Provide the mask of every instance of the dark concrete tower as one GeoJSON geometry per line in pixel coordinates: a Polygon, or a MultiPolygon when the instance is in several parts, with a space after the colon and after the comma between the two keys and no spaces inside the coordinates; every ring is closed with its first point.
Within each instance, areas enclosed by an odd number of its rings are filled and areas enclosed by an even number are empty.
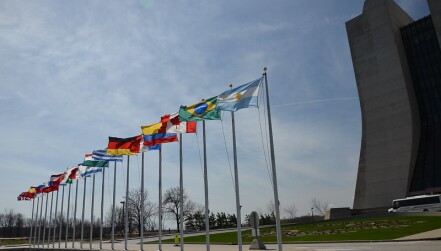
{"type": "Polygon", "coordinates": [[[362,14],[345,23],[347,31],[359,96],[362,115],[362,139],[354,203],[354,209],[374,209],[383,210],[390,206],[393,199],[423,194],[441,193],[441,51],[440,47],[441,35],[441,0],[428,0],[431,15],[415,21],[392,0],[365,0],[362,14]]]}
{"type": "Polygon", "coordinates": [[[401,33],[401,28],[413,23],[413,19],[392,0],[365,0],[362,14],[347,22],[346,26],[360,101],[362,116],[362,140],[354,203],[354,209],[381,208],[389,207],[393,199],[402,198],[408,196],[418,152],[421,131],[419,110],[405,47],[401,33]]]}

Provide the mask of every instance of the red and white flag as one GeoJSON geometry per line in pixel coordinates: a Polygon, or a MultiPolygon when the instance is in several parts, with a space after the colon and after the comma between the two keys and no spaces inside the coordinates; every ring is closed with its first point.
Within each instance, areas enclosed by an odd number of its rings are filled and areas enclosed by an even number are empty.
{"type": "Polygon", "coordinates": [[[197,122],[193,121],[187,121],[189,122],[181,121],[179,119],[179,113],[176,113],[172,114],[167,114],[161,117],[161,121],[162,125],[161,130],[165,129],[165,133],[196,133],[197,122]]]}

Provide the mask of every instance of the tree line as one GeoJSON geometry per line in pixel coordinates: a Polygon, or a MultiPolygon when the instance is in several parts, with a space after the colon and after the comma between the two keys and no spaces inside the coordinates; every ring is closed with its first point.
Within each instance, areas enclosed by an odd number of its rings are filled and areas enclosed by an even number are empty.
{"type": "MultiPolygon", "coordinates": [[[[144,200],[143,227],[141,223],[141,212],[142,208],[141,197],[142,193],[140,189],[131,189],[128,195],[127,204],[115,205],[115,213],[114,217],[115,229],[115,235],[123,236],[125,230],[124,215],[126,209],[128,214],[128,232],[132,237],[132,234],[139,235],[142,226],[146,234],[153,233],[158,229],[157,221],[158,213],[158,205],[150,200],[147,190],[144,191],[144,200]]],[[[11,209],[5,209],[0,215],[0,237],[25,237],[29,236],[32,223],[31,219],[27,218],[11,209]]],[[[183,197],[184,213],[183,223],[185,227],[186,231],[200,231],[205,230],[205,218],[204,207],[191,200],[184,189],[183,197]]],[[[74,209],[71,207],[70,218],[66,219],[66,212],[57,212],[57,217],[46,223],[46,234],[51,226],[51,237],[55,229],[56,241],[60,232],[58,226],[62,223],[61,235],[64,240],[67,223],[69,230],[69,238],[72,238],[72,229],[75,224],[76,239],[80,238],[81,230],[81,216],[77,210],[76,220],[74,220],[74,209]]],[[[180,229],[181,218],[180,215],[180,191],[179,187],[173,187],[166,190],[164,194],[162,203],[163,211],[163,219],[173,221],[178,232],[180,229]]],[[[321,219],[329,204],[313,199],[311,202],[311,209],[317,211],[316,215],[296,217],[297,209],[293,203],[282,210],[288,215],[288,218],[281,221],[285,223],[302,222],[321,219]]],[[[237,226],[237,218],[235,214],[228,214],[224,212],[211,212],[209,216],[209,229],[234,228],[237,226]]],[[[266,212],[259,211],[259,225],[270,225],[275,224],[274,203],[271,202],[267,204],[266,212]]],[[[99,217],[94,217],[95,221],[85,220],[83,224],[84,236],[90,236],[90,229],[92,225],[94,239],[99,237],[101,220],[99,217]]],[[[107,210],[106,214],[103,221],[103,233],[104,237],[109,238],[111,234],[112,218],[112,204],[107,210]]],[[[40,211],[39,218],[34,220],[34,226],[43,226],[44,215],[40,218],[40,211]]],[[[245,215],[245,223],[250,226],[249,215],[245,215]]]]}
{"type": "MultiPolygon", "coordinates": [[[[124,197],[124,203],[115,205],[115,214],[113,218],[115,229],[115,235],[123,236],[125,229],[125,213],[127,210],[128,216],[128,227],[127,231],[130,235],[134,234],[138,235],[143,227],[145,233],[154,232],[158,229],[157,221],[158,211],[158,205],[150,200],[147,190],[144,191],[144,206],[142,208],[141,195],[141,189],[133,189],[128,192],[127,204],[124,197]],[[144,207],[143,220],[141,225],[141,211],[144,207]]],[[[61,238],[64,239],[66,231],[66,225],[68,225],[68,230],[69,238],[72,238],[72,229],[75,225],[75,238],[78,239],[81,234],[81,214],[77,210],[76,219],[74,219],[74,209],[70,208],[69,219],[66,218],[66,212],[57,211],[57,218],[53,217],[49,222],[49,212],[47,212],[47,221],[44,225],[44,214],[40,219],[40,212],[38,212],[38,218],[34,219],[33,224],[34,229],[38,228],[40,232],[43,232],[43,227],[46,226],[46,235],[51,227],[51,237],[55,231],[57,241],[60,234],[59,226],[62,225],[61,234],[61,238]]],[[[26,237],[30,235],[30,231],[32,224],[32,220],[20,213],[16,213],[13,209],[9,209],[0,214],[0,237],[26,237]]],[[[174,187],[166,190],[164,195],[162,204],[163,212],[163,219],[167,219],[175,222],[178,232],[181,220],[180,215],[180,202],[179,204],[180,192],[179,187],[174,187]]],[[[90,219],[86,219],[83,223],[83,236],[90,236],[90,230],[92,225],[93,237],[98,238],[100,234],[101,219],[94,216],[94,221],[90,223],[90,219]]],[[[112,229],[112,216],[113,204],[106,211],[103,222],[103,235],[108,238],[111,234],[112,229]]],[[[187,194],[184,190],[184,219],[202,207],[193,201],[189,199],[187,194]]],[[[54,216],[56,212],[52,212],[54,216]]]]}

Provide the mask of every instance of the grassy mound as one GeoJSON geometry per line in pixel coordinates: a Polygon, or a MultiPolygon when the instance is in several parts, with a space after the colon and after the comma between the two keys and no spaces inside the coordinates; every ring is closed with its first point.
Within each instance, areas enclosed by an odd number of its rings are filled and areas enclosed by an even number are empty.
{"type": "MultiPolygon", "coordinates": [[[[331,241],[356,241],[379,240],[390,240],[419,233],[436,229],[441,228],[441,217],[437,216],[414,216],[412,217],[371,218],[369,219],[358,219],[335,221],[324,221],[315,223],[294,225],[282,226],[282,237],[284,243],[302,242],[331,241]]],[[[237,244],[237,232],[210,234],[210,242],[214,244],[237,244]]],[[[276,231],[273,226],[272,228],[264,228],[260,230],[263,243],[277,243],[276,231]]],[[[205,235],[184,238],[185,243],[205,243],[205,235]]],[[[251,236],[251,230],[242,231],[243,243],[248,245],[255,238],[251,236]]],[[[173,240],[165,240],[166,243],[173,243],[173,240]]]]}

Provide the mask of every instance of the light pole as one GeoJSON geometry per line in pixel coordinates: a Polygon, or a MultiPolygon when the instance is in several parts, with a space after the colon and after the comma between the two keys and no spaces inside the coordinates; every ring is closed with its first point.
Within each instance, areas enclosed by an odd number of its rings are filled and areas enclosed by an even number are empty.
{"type": "Polygon", "coordinates": [[[314,219],[313,208],[311,208],[311,213],[312,221],[314,221],[314,219]]]}

